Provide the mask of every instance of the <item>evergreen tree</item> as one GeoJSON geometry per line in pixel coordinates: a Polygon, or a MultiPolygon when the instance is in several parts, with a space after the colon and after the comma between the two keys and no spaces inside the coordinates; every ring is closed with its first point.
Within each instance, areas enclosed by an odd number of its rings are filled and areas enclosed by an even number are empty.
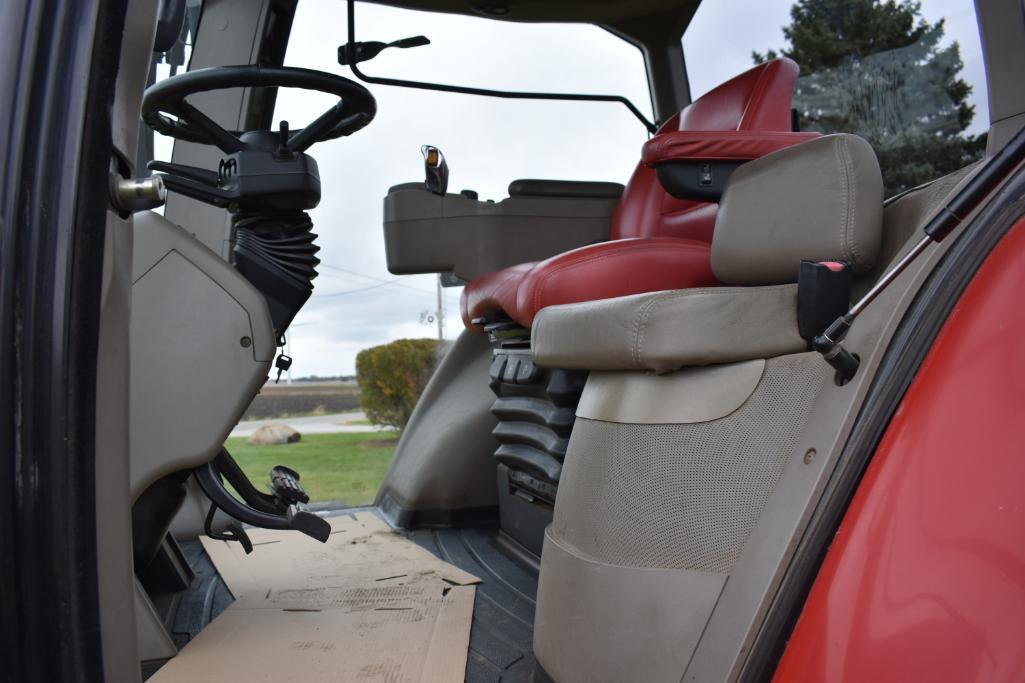
{"type": "MultiPolygon", "coordinates": [[[[939,44],[944,34],[944,20],[931,24],[921,17],[921,3],[911,0],[798,0],[791,9],[791,24],[782,30],[789,46],[780,52],[800,64],[802,72],[795,91],[794,104],[803,130],[856,133],[868,139],[879,156],[887,197],[951,172],[983,156],[986,136],[971,136],[963,133],[974,117],[974,107],[966,102],[973,87],[957,76],[963,67],[957,42],[942,48],[939,44]]],[[[757,64],[779,56],[775,50],[769,50],[764,54],[752,53],[757,64]]]]}

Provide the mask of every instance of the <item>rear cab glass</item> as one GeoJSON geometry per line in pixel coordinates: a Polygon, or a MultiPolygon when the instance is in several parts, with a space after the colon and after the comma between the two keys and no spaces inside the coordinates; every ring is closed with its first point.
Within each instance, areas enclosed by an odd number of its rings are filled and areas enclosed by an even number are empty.
{"type": "Polygon", "coordinates": [[[684,35],[683,46],[693,98],[757,62],[779,56],[794,58],[802,71],[793,98],[800,130],[854,133],[868,140],[879,158],[888,197],[957,170],[983,157],[989,117],[984,69],[974,7],[944,0],[888,3],[865,0],[850,2],[831,0],[766,1],[755,14],[743,0],[702,3],[684,35]],[[731,40],[721,40],[725,31],[731,40]]]}

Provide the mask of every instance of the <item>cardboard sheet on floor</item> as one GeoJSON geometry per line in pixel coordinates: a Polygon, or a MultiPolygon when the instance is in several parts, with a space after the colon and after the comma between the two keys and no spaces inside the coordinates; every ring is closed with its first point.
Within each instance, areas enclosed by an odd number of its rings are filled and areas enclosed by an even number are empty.
{"type": "Polygon", "coordinates": [[[203,538],[202,543],[236,599],[234,603],[149,680],[161,683],[184,681],[372,681],[462,681],[464,676],[477,577],[450,565],[396,533],[370,512],[329,518],[333,530],[325,545],[294,532],[251,530],[254,552],[247,556],[237,544],[203,538]]]}
{"type": "Polygon", "coordinates": [[[279,589],[332,586],[340,579],[350,584],[354,582],[383,582],[392,585],[433,578],[449,585],[469,585],[479,583],[478,578],[436,557],[426,550],[397,534],[382,520],[370,512],[328,517],[332,530],[327,543],[323,544],[297,532],[256,529],[247,531],[254,545],[254,553],[247,555],[238,543],[201,538],[202,544],[236,599],[251,591],[273,587],[279,589]]]}

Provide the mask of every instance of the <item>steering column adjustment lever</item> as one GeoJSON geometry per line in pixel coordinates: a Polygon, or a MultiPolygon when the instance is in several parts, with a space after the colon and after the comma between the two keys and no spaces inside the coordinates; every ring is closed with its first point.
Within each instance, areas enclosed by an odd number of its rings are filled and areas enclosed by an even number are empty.
{"type": "MultiPolygon", "coordinates": [[[[195,479],[211,502],[231,517],[243,523],[262,528],[273,529],[286,529],[298,531],[322,542],[326,542],[330,533],[330,524],[324,519],[300,508],[298,503],[288,504],[282,513],[271,513],[251,506],[238,500],[225,487],[215,459],[209,463],[193,470],[195,479]]],[[[252,492],[247,490],[244,496],[248,498],[252,492]]]]}
{"type": "MultiPolygon", "coordinates": [[[[291,212],[308,210],[318,206],[321,196],[321,186],[318,167],[314,159],[301,152],[284,156],[265,150],[236,152],[221,159],[216,171],[167,162],[152,161],[147,164],[148,169],[166,174],[160,176],[168,189],[211,205],[237,212],[291,212]]],[[[273,150],[277,145],[278,134],[263,132],[246,134],[250,142],[260,137],[260,142],[273,150]]]]}

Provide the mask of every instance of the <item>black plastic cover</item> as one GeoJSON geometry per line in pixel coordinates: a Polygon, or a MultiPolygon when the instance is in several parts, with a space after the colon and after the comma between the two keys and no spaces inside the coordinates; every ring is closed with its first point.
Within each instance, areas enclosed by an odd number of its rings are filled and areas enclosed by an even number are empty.
{"type": "Polygon", "coordinates": [[[735,169],[745,162],[741,161],[674,161],[660,164],[655,167],[657,177],[664,190],[676,198],[699,201],[718,202],[724,192],[727,181],[735,169]]]}
{"type": "Polygon", "coordinates": [[[809,342],[824,331],[835,320],[845,314],[849,308],[852,284],[852,269],[847,262],[824,262],[802,261],[800,265],[798,285],[798,323],[800,335],[809,342]]]}

